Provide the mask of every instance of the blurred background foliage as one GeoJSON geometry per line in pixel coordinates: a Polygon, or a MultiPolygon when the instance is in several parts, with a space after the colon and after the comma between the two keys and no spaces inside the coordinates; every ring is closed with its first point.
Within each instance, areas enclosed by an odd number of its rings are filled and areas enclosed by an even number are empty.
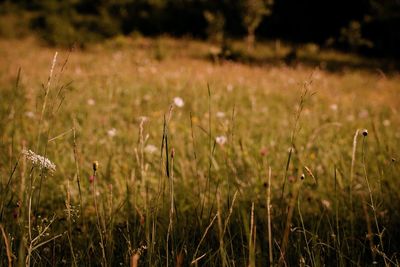
{"type": "Polygon", "coordinates": [[[229,38],[246,38],[249,50],[254,45],[255,39],[270,39],[287,41],[294,44],[305,43],[313,43],[323,46],[336,48],[373,56],[400,57],[400,0],[329,0],[325,1],[313,0],[148,0],[0,0],[0,37],[21,37],[33,30],[51,45],[69,46],[74,44],[82,47],[89,43],[96,42],[118,35],[141,34],[151,36],[165,34],[206,39],[222,44],[229,38]]]}

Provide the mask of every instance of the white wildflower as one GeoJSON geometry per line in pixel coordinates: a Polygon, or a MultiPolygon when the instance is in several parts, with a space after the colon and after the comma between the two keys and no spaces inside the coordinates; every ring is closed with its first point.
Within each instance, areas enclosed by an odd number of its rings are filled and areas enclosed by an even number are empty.
{"type": "Polygon", "coordinates": [[[383,121],[383,125],[386,127],[390,126],[391,123],[390,120],[386,119],[383,121]]]}
{"type": "Polygon", "coordinates": [[[116,136],[117,132],[118,131],[114,128],[111,129],[107,131],[108,136],[112,138],[112,137],[116,136]]]}
{"type": "Polygon", "coordinates": [[[91,98],[87,100],[87,104],[90,106],[94,106],[95,104],[95,100],[91,98]]]}
{"type": "Polygon", "coordinates": [[[321,164],[317,165],[316,169],[318,171],[316,172],[323,173],[324,171],[324,169],[322,165],[321,164]]]}
{"type": "Polygon", "coordinates": [[[354,186],[354,190],[361,190],[362,189],[362,185],[359,183],[354,186]]]}
{"type": "Polygon", "coordinates": [[[152,97],[151,96],[150,94],[146,94],[143,96],[143,100],[146,101],[150,101],[152,97]]]}
{"type": "Polygon", "coordinates": [[[217,136],[215,140],[216,142],[217,143],[222,146],[223,145],[227,142],[227,138],[224,136],[217,136]]]}
{"type": "Polygon", "coordinates": [[[182,98],[178,97],[175,97],[173,100],[174,104],[178,107],[182,107],[184,106],[184,102],[182,98]]]}
{"type": "Polygon", "coordinates": [[[75,74],[77,75],[81,75],[82,73],[82,69],[78,66],[79,67],[75,68],[75,74]]]}
{"type": "Polygon", "coordinates": [[[30,150],[23,150],[22,153],[33,165],[39,167],[40,169],[44,169],[50,171],[51,173],[56,171],[56,165],[53,163],[47,158],[37,154],[34,152],[30,150]]]}
{"type": "Polygon", "coordinates": [[[34,118],[35,116],[34,112],[30,111],[26,111],[28,112],[25,112],[25,115],[29,118],[34,118]]]}
{"type": "Polygon", "coordinates": [[[216,46],[211,46],[209,49],[210,54],[213,55],[219,55],[221,52],[221,48],[216,46]]]}
{"type": "Polygon", "coordinates": [[[150,69],[150,71],[152,74],[156,74],[158,71],[156,67],[152,66],[150,69]]]}
{"type": "Polygon", "coordinates": [[[145,146],[144,151],[145,153],[152,154],[156,153],[158,151],[157,147],[151,144],[149,144],[145,146]]]}
{"type": "Polygon", "coordinates": [[[364,109],[363,109],[359,112],[358,117],[361,118],[366,118],[370,115],[369,114],[368,110],[364,109]]]}
{"type": "Polygon", "coordinates": [[[142,123],[142,122],[146,122],[150,119],[146,116],[139,116],[138,119],[138,121],[142,123]]]}
{"type": "Polygon", "coordinates": [[[321,200],[322,205],[327,209],[329,210],[331,207],[331,202],[328,200],[325,199],[321,200]]]}
{"type": "Polygon", "coordinates": [[[225,117],[225,113],[220,111],[216,113],[216,117],[221,119],[225,117]]]}
{"type": "Polygon", "coordinates": [[[354,115],[351,115],[351,114],[347,116],[346,119],[347,121],[351,122],[355,120],[355,119],[354,115]]]}

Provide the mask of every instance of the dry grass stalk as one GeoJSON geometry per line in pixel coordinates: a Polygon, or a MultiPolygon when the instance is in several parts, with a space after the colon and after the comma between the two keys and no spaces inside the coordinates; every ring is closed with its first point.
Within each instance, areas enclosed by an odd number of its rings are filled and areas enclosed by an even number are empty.
{"type": "Polygon", "coordinates": [[[67,180],[66,195],[66,199],[65,203],[67,215],[68,229],[68,239],[70,247],[72,257],[73,261],[73,266],[77,266],[77,263],[73,247],[72,236],[72,229],[71,210],[71,202],[70,185],[69,180],[67,180]]]}
{"type": "Polygon", "coordinates": [[[225,221],[224,229],[223,231],[223,235],[225,234],[230,218],[233,212],[233,208],[237,197],[238,191],[239,190],[237,190],[234,195],[232,201],[231,207],[230,208],[229,213],[225,221]]]}
{"type": "MultiPolygon", "coordinates": [[[[175,153],[173,148],[172,147],[171,154],[171,167],[168,166],[168,163],[167,165],[167,169],[170,169],[170,175],[169,179],[170,187],[170,201],[169,222],[166,242],[167,254],[167,267],[169,264],[169,239],[173,240],[173,220],[175,212],[174,205],[174,171],[173,173],[174,165],[174,159],[175,153]]],[[[168,148],[166,145],[166,150],[168,150],[168,148]]],[[[173,246],[172,248],[172,255],[173,253],[173,246]]]]}
{"type": "Polygon", "coordinates": [[[83,220],[83,211],[82,196],[80,182],[80,169],[79,164],[78,151],[76,139],[76,129],[75,125],[76,123],[76,119],[74,119],[73,122],[74,125],[72,129],[73,133],[73,151],[75,167],[76,175],[76,180],[78,188],[79,194],[80,214],[81,212],[82,222],[83,220]]]}
{"type": "Polygon", "coordinates": [[[94,177],[92,184],[92,191],[95,210],[96,216],[96,227],[98,231],[100,238],[100,246],[102,254],[102,260],[104,265],[107,265],[107,259],[105,250],[105,246],[106,242],[105,241],[105,237],[104,233],[106,233],[106,229],[104,221],[102,223],[102,220],[97,201],[97,190],[96,186],[97,182],[97,173],[99,166],[99,165],[98,161],[94,161],[93,164],[93,173],[92,177],[94,177]]]}
{"type": "Polygon", "coordinates": [[[389,262],[384,252],[383,236],[384,230],[381,231],[381,227],[380,227],[377,215],[377,207],[374,200],[373,195],[372,189],[369,181],[367,171],[365,159],[365,151],[366,137],[368,134],[368,132],[365,128],[362,133],[363,134],[362,151],[362,162],[364,174],[365,181],[367,185],[369,195],[370,199],[370,206],[373,212],[376,230],[377,230],[377,235],[379,238],[379,244],[381,252],[380,256],[381,254],[384,260],[385,266],[390,266],[389,262]]]}
{"type": "Polygon", "coordinates": [[[350,201],[350,215],[351,231],[351,235],[353,236],[354,231],[354,227],[353,208],[353,203],[352,190],[354,175],[355,160],[356,154],[357,140],[359,133],[359,129],[357,129],[354,136],[353,141],[352,157],[350,175],[349,195],[350,201]]]}
{"type": "Polygon", "coordinates": [[[196,248],[191,264],[197,264],[198,261],[206,255],[206,254],[203,255],[197,258],[196,257],[201,244],[204,240],[208,232],[212,226],[214,222],[218,216],[218,212],[213,218],[208,226],[205,231],[197,247],[196,248]]]}
{"type": "Polygon", "coordinates": [[[135,253],[135,254],[131,256],[130,261],[130,267],[138,267],[139,260],[140,256],[138,253],[135,253]]]}
{"type": "Polygon", "coordinates": [[[306,171],[313,179],[315,184],[317,184],[317,181],[310,168],[306,166],[304,166],[304,167],[306,171]]]}
{"type": "Polygon", "coordinates": [[[290,201],[288,209],[288,213],[286,221],[286,224],[284,232],[281,243],[281,250],[280,261],[279,259],[280,264],[285,263],[285,256],[288,243],[291,225],[295,206],[297,200],[301,185],[301,182],[299,185],[298,183],[294,189],[293,195],[290,201]]]}
{"type": "Polygon", "coordinates": [[[353,183],[354,175],[355,160],[356,154],[357,140],[359,133],[359,129],[357,129],[354,136],[353,141],[352,158],[351,164],[350,177],[350,200],[352,204],[352,192],[351,188],[353,183]]]}
{"type": "Polygon", "coordinates": [[[184,253],[182,249],[177,256],[176,259],[176,267],[183,267],[184,265],[184,253]]]}
{"type": "Polygon", "coordinates": [[[272,240],[271,219],[271,167],[269,167],[268,183],[267,196],[267,213],[268,219],[267,217],[268,225],[268,235],[269,253],[269,260],[270,266],[273,266],[273,259],[272,240]]]}
{"type": "Polygon", "coordinates": [[[12,253],[10,248],[10,244],[7,236],[4,229],[3,225],[0,224],[0,229],[2,233],[3,238],[5,243],[7,259],[8,261],[8,266],[11,267],[12,267],[12,253]]]}
{"type": "Polygon", "coordinates": [[[254,202],[252,202],[251,213],[250,225],[249,244],[249,262],[248,266],[251,267],[255,267],[255,238],[256,240],[255,231],[256,229],[254,221],[254,202]]]}
{"type": "MultiPolygon", "coordinates": [[[[22,225],[25,215],[25,196],[26,184],[25,186],[26,180],[26,171],[27,161],[25,157],[22,157],[20,176],[21,176],[21,182],[19,190],[19,205],[18,224],[22,225]]],[[[23,225],[20,229],[20,234],[22,241],[19,246],[18,251],[18,266],[23,266],[24,263],[23,260],[25,257],[25,248],[27,245],[27,241],[25,237],[26,230],[24,226],[23,225]]],[[[26,150],[26,145],[24,140],[22,143],[22,150],[26,150]]]]}
{"type": "Polygon", "coordinates": [[[53,73],[56,64],[58,53],[59,52],[55,52],[53,59],[51,68],[49,74],[47,82],[45,89],[45,93],[41,111],[41,113],[38,126],[38,132],[37,147],[36,151],[39,152],[39,148],[41,133],[41,129],[44,116],[47,104],[47,101],[50,90],[53,73]]]}
{"type": "Polygon", "coordinates": [[[367,233],[367,238],[369,242],[370,247],[373,259],[373,261],[375,261],[376,253],[375,244],[374,246],[373,239],[373,235],[372,228],[367,206],[365,202],[364,196],[361,193],[361,201],[365,218],[367,226],[367,230],[368,234],[367,233]]]}
{"type": "Polygon", "coordinates": [[[221,201],[220,192],[219,189],[216,196],[217,198],[217,208],[218,220],[217,220],[219,236],[219,250],[221,259],[222,267],[227,266],[226,255],[225,251],[224,238],[224,234],[223,232],[224,230],[222,226],[222,218],[221,201]]]}

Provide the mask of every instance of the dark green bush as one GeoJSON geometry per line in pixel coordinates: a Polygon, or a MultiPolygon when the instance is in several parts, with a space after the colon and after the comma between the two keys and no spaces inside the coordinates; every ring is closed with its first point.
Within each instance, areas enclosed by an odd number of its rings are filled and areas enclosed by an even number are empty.
{"type": "Polygon", "coordinates": [[[23,11],[15,5],[8,3],[0,5],[0,37],[9,38],[17,38],[25,36],[30,30],[29,24],[30,18],[29,13],[23,11]]]}
{"type": "Polygon", "coordinates": [[[0,0],[0,37],[19,37],[30,27],[28,21],[32,19],[32,27],[51,45],[70,45],[74,43],[83,44],[101,40],[121,34],[126,35],[136,31],[146,35],[156,35],[166,33],[177,36],[188,36],[216,39],[231,38],[240,38],[249,33],[250,41],[257,37],[274,38],[297,43],[316,43],[320,45],[326,44],[328,39],[338,48],[377,55],[399,55],[397,48],[400,44],[400,34],[398,30],[400,14],[400,5],[398,0],[357,0],[353,1],[339,0],[335,1],[303,0],[275,0],[273,6],[266,6],[265,11],[259,6],[270,1],[228,0],[96,0],[65,0],[61,1],[51,0],[0,0]],[[259,3],[246,9],[246,3],[259,3]]]}

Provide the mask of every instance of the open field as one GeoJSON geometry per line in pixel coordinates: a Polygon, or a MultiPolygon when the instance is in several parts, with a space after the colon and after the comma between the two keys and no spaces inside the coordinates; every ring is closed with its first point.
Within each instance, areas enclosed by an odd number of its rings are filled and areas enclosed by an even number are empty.
{"type": "MultiPolygon", "coordinates": [[[[0,265],[64,266],[252,266],[283,265],[294,266],[394,266],[399,264],[400,238],[400,169],[398,164],[400,144],[400,76],[394,72],[387,74],[376,68],[353,68],[364,64],[364,59],[323,50],[312,62],[326,61],[321,68],[304,64],[287,66],[278,60],[251,65],[209,58],[210,44],[185,39],[177,40],[165,37],[155,39],[121,38],[73,52],[43,46],[31,38],[22,41],[0,40],[0,218],[1,226],[0,265]],[[56,167],[31,154],[27,150],[48,158],[56,167]],[[329,62],[340,63],[341,68],[330,69],[329,62]],[[342,67],[351,61],[353,67],[342,67]]],[[[265,46],[256,51],[268,56],[272,48],[265,46]]],[[[299,54],[306,55],[307,49],[299,54]]]]}

